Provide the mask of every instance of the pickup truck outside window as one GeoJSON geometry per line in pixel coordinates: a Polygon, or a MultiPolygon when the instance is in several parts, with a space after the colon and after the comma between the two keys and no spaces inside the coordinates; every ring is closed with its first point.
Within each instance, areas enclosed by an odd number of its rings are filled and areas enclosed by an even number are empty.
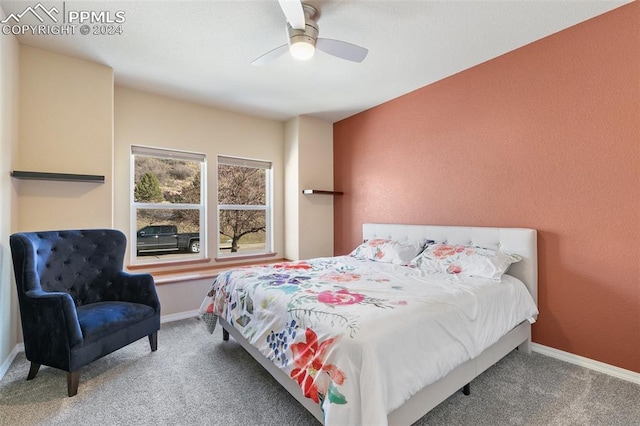
{"type": "Polygon", "coordinates": [[[179,233],[176,226],[172,225],[163,225],[161,226],[148,226],[141,229],[137,232],[137,255],[147,252],[175,252],[180,251],[192,253],[200,253],[200,233],[179,233]]]}
{"type": "Polygon", "coordinates": [[[171,262],[204,258],[206,254],[206,238],[200,239],[201,234],[206,235],[206,217],[205,188],[206,158],[204,154],[136,146],[132,146],[132,204],[132,234],[136,237],[130,239],[133,264],[171,262]]]}

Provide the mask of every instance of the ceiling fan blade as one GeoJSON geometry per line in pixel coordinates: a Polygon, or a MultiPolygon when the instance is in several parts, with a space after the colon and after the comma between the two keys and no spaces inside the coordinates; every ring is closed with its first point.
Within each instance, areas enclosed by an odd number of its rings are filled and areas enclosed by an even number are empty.
{"type": "Polygon", "coordinates": [[[284,44],[284,45],[277,47],[266,53],[262,55],[250,63],[253,65],[264,65],[271,62],[285,53],[288,52],[289,48],[288,44],[284,44]]]}
{"type": "Polygon", "coordinates": [[[299,0],[279,0],[280,6],[288,22],[293,29],[301,30],[305,30],[305,17],[301,1],[299,0]]]}
{"type": "Polygon", "coordinates": [[[322,38],[318,38],[316,44],[317,48],[331,55],[347,60],[360,63],[365,59],[368,53],[368,49],[362,47],[354,44],[338,40],[322,38]]]}

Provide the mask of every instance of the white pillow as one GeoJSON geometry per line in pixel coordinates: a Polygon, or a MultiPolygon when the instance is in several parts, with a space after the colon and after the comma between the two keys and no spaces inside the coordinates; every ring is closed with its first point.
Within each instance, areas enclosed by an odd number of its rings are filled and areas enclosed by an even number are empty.
{"type": "Polygon", "coordinates": [[[373,239],[365,242],[352,251],[351,256],[360,259],[371,260],[381,262],[403,265],[407,265],[419,254],[423,247],[421,243],[401,243],[395,240],[377,239],[373,239]]]}
{"type": "Polygon", "coordinates": [[[428,245],[422,253],[409,263],[422,270],[431,273],[445,273],[486,278],[499,280],[508,269],[511,264],[520,261],[521,257],[517,255],[509,254],[486,248],[471,246],[454,245],[442,243],[428,245]]]}

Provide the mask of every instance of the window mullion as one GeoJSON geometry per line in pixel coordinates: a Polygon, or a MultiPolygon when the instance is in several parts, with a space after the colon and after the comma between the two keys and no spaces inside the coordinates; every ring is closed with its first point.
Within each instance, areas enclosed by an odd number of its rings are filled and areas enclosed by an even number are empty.
{"type": "Polygon", "coordinates": [[[204,206],[196,204],[188,204],[166,203],[160,203],[156,204],[152,203],[138,203],[134,202],[134,206],[138,208],[145,209],[163,209],[172,210],[179,209],[183,210],[187,209],[191,209],[195,210],[200,209],[204,206]]]}
{"type": "Polygon", "coordinates": [[[219,205],[220,210],[267,210],[269,206],[263,205],[219,205]]]}

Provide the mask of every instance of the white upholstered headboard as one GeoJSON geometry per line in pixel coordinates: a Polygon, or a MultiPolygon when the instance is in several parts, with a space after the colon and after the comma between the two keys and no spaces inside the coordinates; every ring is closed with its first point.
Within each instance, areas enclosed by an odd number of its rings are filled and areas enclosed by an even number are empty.
{"type": "Polygon", "coordinates": [[[457,226],[408,225],[402,224],[382,224],[364,223],[363,228],[363,240],[378,238],[391,239],[403,242],[422,242],[429,240],[454,244],[479,246],[499,250],[506,253],[517,254],[523,257],[521,261],[512,265],[507,273],[519,279],[526,285],[537,305],[538,264],[537,259],[537,233],[535,229],[516,228],[471,227],[457,226]]]}

